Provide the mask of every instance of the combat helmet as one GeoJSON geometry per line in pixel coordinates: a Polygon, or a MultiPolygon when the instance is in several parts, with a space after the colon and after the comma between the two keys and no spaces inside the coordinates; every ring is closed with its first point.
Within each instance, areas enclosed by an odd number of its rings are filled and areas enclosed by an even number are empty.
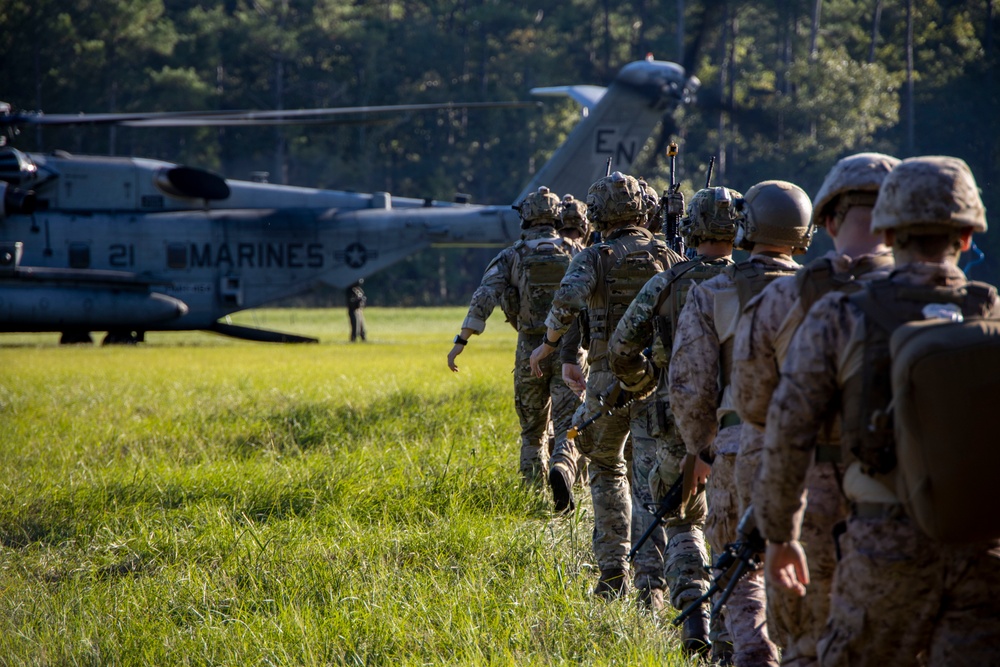
{"type": "Polygon", "coordinates": [[[534,226],[546,224],[555,226],[559,223],[560,201],[557,195],[553,194],[548,187],[542,186],[534,192],[530,193],[519,203],[511,206],[520,213],[522,229],[527,229],[534,226]]]}
{"type": "Polygon", "coordinates": [[[582,201],[576,198],[571,194],[565,194],[562,200],[560,210],[560,217],[561,223],[557,226],[557,230],[570,229],[576,229],[580,232],[581,238],[586,238],[589,233],[589,225],[587,219],[587,211],[586,204],[582,201]]]}
{"type": "Polygon", "coordinates": [[[823,226],[825,218],[831,216],[840,221],[851,206],[873,206],[881,186],[886,177],[901,160],[881,153],[867,152],[844,157],[835,164],[826,177],[813,202],[812,226],[823,226]]]}
{"type": "Polygon", "coordinates": [[[738,191],[719,186],[700,190],[692,198],[687,207],[686,214],[680,221],[679,232],[686,246],[692,248],[705,241],[725,241],[732,242],[736,236],[738,221],[744,217],[737,204],[743,197],[738,191]]]}
{"type": "Polygon", "coordinates": [[[644,179],[639,179],[640,187],[643,193],[643,198],[646,209],[644,226],[654,232],[658,231],[662,223],[660,215],[661,208],[659,196],[654,188],[647,183],[644,179]]]}
{"type": "Polygon", "coordinates": [[[791,247],[793,255],[805,252],[811,240],[813,229],[811,225],[812,205],[807,194],[799,187],[787,181],[769,180],[754,185],[747,192],[742,203],[744,218],[739,222],[735,243],[740,249],[751,250],[756,243],[791,247]]]}
{"type": "Polygon", "coordinates": [[[588,191],[587,200],[588,219],[596,231],[604,232],[611,228],[630,224],[639,225],[644,221],[646,206],[643,189],[634,177],[616,171],[608,176],[602,178],[591,185],[588,191]]]}
{"type": "Polygon", "coordinates": [[[934,233],[971,228],[973,232],[985,232],[987,228],[985,210],[973,175],[967,164],[962,159],[946,156],[924,156],[902,160],[885,179],[872,213],[871,232],[905,229],[909,233],[934,233]]]}

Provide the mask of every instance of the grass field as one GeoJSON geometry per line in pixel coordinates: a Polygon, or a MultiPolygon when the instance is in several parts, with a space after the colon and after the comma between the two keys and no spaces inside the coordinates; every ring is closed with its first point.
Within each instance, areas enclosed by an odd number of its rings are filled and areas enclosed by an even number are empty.
{"type": "Polygon", "coordinates": [[[368,309],[369,344],[350,345],[344,310],[261,310],[242,314],[233,321],[319,337],[320,345],[280,345],[243,342],[203,333],[152,333],[137,347],[64,346],[55,335],[0,335],[0,435],[4,471],[0,486],[0,665],[152,665],[683,664],[676,630],[626,601],[606,603],[594,599],[589,497],[571,517],[555,517],[547,494],[521,486],[517,472],[517,423],[512,404],[511,364],[515,333],[495,318],[459,359],[461,374],[450,374],[444,361],[465,311],[455,309],[368,309]]]}

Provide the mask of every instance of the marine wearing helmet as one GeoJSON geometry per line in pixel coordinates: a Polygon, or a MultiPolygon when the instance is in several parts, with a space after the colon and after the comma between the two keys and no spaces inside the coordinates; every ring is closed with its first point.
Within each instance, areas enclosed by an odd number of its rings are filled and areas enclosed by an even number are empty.
{"type": "Polygon", "coordinates": [[[812,225],[816,227],[825,225],[828,218],[832,218],[838,229],[851,206],[874,206],[880,188],[886,177],[901,160],[897,158],[880,153],[867,152],[848,156],[837,162],[828,174],[814,200],[813,204],[812,225]]]}
{"type": "Polygon", "coordinates": [[[799,187],[787,181],[771,180],[756,184],[747,191],[742,204],[744,217],[739,225],[735,243],[740,249],[751,250],[755,244],[765,244],[792,248],[792,254],[803,253],[809,246],[813,232],[811,221],[813,207],[808,195],[799,187]]]}
{"type": "Polygon", "coordinates": [[[644,222],[647,208],[645,192],[636,178],[616,171],[610,175],[602,178],[590,186],[587,197],[588,220],[596,231],[605,232],[611,229],[633,225],[638,226],[644,222]]]}
{"type": "Polygon", "coordinates": [[[565,194],[562,200],[560,208],[560,223],[556,228],[564,236],[573,230],[577,231],[580,239],[585,239],[589,233],[589,224],[587,218],[587,211],[586,204],[582,201],[569,194],[565,194]]]}
{"type": "Polygon", "coordinates": [[[724,241],[731,242],[735,239],[737,231],[737,223],[744,217],[737,204],[744,197],[738,191],[719,186],[700,190],[692,198],[687,207],[686,214],[680,221],[679,231],[687,248],[694,248],[705,241],[724,241]]]}
{"type": "Polygon", "coordinates": [[[557,226],[560,220],[560,213],[561,203],[557,195],[551,192],[547,186],[540,186],[537,191],[530,193],[520,202],[512,206],[521,216],[521,228],[526,229],[540,225],[548,225],[557,226]]]}
{"type": "Polygon", "coordinates": [[[921,242],[951,247],[951,252],[956,253],[961,249],[963,237],[971,237],[971,233],[987,231],[985,211],[973,174],[967,164],[961,159],[947,156],[925,156],[902,160],[885,179],[873,210],[871,229],[873,233],[885,232],[895,247],[904,247],[916,236],[921,242]]]}

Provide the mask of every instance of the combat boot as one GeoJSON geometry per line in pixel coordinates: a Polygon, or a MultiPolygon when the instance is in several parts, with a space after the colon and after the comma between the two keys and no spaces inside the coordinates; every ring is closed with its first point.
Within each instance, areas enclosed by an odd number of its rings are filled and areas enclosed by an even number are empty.
{"type": "Polygon", "coordinates": [[[713,643],[711,649],[712,662],[717,665],[724,666],[730,666],[734,664],[734,647],[732,642],[724,641],[713,643]]]}
{"type": "Polygon", "coordinates": [[[638,588],[637,601],[640,606],[657,614],[663,610],[664,606],[664,594],[662,588],[638,588]]]}
{"type": "Polygon", "coordinates": [[[698,655],[706,658],[712,645],[709,638],[710,628],[710,621],[708,611],[703,604],[693,613],[686,618],[682,626],[681,633],[683,649],[687,655],[698,655]]]}
{"type": "Polygon", "coordinates": [[[626,593],[628,586],[628,573],[625,569],[615,568],[614,569],[602,570],[599,581],[594,591],[596,596],[609,600],[617,599],[623,597],[626,593]]]}
{"type": "Polygon", "coordinates": [[[560,513],[565,512],[572,512],[575,508],[575,502],[572,493],[572,487],[573,481],[568,473],[563,466],[556,464],[551,469],[548,476],[553,495],[555,511],[560,513]]]}

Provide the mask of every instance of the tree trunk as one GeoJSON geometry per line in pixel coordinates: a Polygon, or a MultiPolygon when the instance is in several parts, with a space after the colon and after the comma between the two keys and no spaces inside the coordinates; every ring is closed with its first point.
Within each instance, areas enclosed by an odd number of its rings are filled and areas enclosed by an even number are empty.
{"type": "Polygon", "coordinates": [[[875,63],[875,54],[879,33],[879,29],[883,3],[883,0],[876,0],[871,31],[871,38],[868,59],[868,63],[875,63]]]}
{"type": "Polygon", "coordinates": [[[907,103],[907,141],[906,148],[908,157],[915,154],[915,111],[914,88],[913,27],[913,0],[907,0],[906,17],[907,24],[906,29],[906,69],[907,103]]]}
{"type": "Polygon", "coordinates": [[[810,39],[810,60],[816,60],[818,56],[818,35],[820,28],[820,21],[822,0],[815,0],[812,21],[810,39]]]}

